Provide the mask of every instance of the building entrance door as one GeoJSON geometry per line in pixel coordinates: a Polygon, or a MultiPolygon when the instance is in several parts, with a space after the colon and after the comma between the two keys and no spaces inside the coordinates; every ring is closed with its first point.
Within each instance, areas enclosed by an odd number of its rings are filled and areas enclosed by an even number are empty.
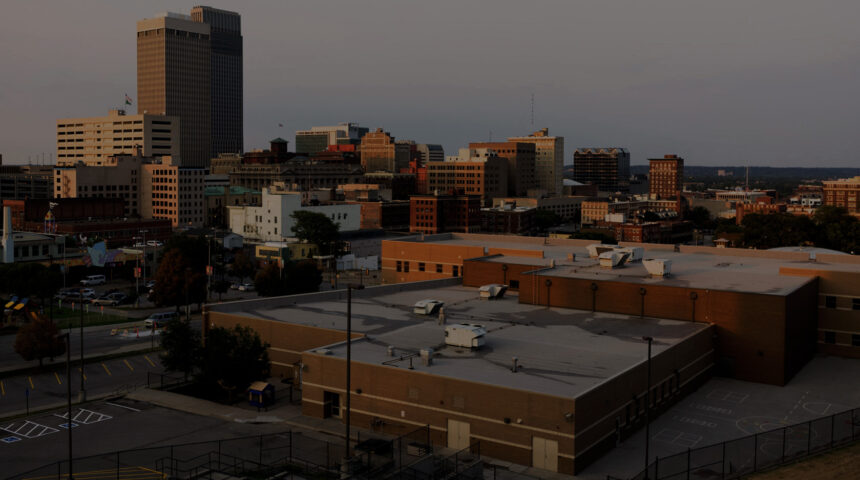
{"type": "Polygon", "coordinates": [[[533,437],[533,467],[539,468],[551,471],[556,472],[558,468],[558,441],[546,439],[539,437],[533,437]]]}
{"type": "Polygon", "coordinates": [[[459,450],[467,448],[470,446],[470,423],[449,419],[448,422],[448,447],[459,450]]]}

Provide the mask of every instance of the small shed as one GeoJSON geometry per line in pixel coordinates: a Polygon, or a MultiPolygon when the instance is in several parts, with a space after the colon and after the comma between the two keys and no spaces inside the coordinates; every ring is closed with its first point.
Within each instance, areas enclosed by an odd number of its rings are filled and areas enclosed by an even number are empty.
{"type": "Polygon", "coordinates": [[[248,389],[249,404],[258,408],[265,408],[273,404],[275,399],[275,387],[269,383],[262,381],[258,381],[252,383],[248,389]]]}

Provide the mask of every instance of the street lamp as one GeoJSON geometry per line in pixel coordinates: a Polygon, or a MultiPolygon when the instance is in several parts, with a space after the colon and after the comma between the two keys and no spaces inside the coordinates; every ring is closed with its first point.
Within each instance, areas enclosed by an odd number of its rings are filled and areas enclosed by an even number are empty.
{"type": "Polygon", "coordinates": [[[345,421],[345,457],[350,459],[350,418],[351,406],[350,402],[351,398],[351,334],[352,330],[351,325],[351,311],[352,289],[359,290],[364,289],[364,285],[360,284],[349,283],[347,286],[347,334],[346,367],[346,398],[345,421]]]}
{"type": "Polygon", "coordinates": [[[83,288],[79,288],[80,300],[80,327],[79,331],[80,341],[80,374],[81,372],[80,380],[79,403],[82,403],[86,401],[86,393],[84,381],[84,334],[83,330],[84,324],[84,301],[83,288]]]}
{"type": "Polygon", "coordinates": [[[63,338],[66,344],[67,362],[66,361],[67,373],[67,390],[68,436],[68,452],[69,472],[68,476],[69,480],[73,480],[73,474],[72,433],[72,412],[71,389],[71,366],[70,343],[70,333],[67,332],[58,336],[58,338],[63,338]]]}
{"type": "Polygon", "coordinates": [[[651,354],[653,337],[643,335],[642,340],[647,342],[648,346],[647,353],[647,385],[645,398],[646,408],[645,443],[645,479],[647,480],[649,477],[648,469],[649,465],[649,448],[650,426],[650,419],[651,377],[651,354]]]}

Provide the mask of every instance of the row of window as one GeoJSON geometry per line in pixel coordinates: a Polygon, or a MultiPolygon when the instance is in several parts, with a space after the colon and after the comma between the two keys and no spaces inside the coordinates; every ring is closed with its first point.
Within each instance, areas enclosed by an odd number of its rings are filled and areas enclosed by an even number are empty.
{"type": "MultiPolygon", "coordinates": [[[[408,273],[410,270],[410,261],[402,261],[398,260],[396,263],[396,271],[399,272],[408,273]]],[[[459,276],[460,270],[458,265],[452,265],[452,276],[459,276]]],[[[425,262],[418,262],[418,271],[422,272],[426,272],[426,266],[425,262]]],[[[443,273],[443,264],[435,264],[435,273],[443,273]]]]}
{"type": "MultiPolygon", "coordinates": [[[[828,331],[824,331],[824,344],[836,344],[836,332],[828,331]]],[[[851,334],[851,346],[856,347],[860,347],[860,334],[851,334]]]]}
{"type": "MultiPolygon", "coordinates": [[[[825,307],[828,308],[833,309],[837,308],[837,296],[825,296],[825,307]]],[[[851,298],[852,310],[860,310],[860,298],[851,298]]]]}

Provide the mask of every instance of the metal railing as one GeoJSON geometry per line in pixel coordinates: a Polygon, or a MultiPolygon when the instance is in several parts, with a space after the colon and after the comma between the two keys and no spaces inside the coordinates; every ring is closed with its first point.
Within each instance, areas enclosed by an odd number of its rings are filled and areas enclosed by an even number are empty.
{"type": "MultiPolygon", "coordinates": [[[[634,476],[629,480],[644,480],[731,479],[790,463],[860,440],[860,408],[837,413],[832,415],[707,446],[656,459],[647,469],[634,476]]],[[[621,480],[608,475],[606,480],[621,480]]]]}

